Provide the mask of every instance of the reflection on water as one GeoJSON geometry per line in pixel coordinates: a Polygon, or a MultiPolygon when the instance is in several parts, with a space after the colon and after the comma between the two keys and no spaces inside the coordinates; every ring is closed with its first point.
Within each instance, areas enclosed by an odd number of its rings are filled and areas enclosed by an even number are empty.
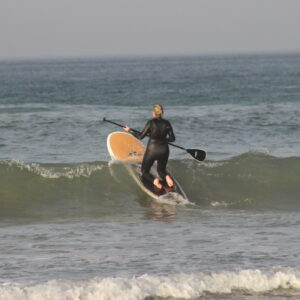
{"type": "Polygon", "coordinates": [[[156,202],[142,191],[140,190],[139,196],[136,199],[142,207],[147,208],[144,212],[144,217],[146,220],[150,220],[166,222],[172,222],[176,220],[176,206],[164,203],[160,203],[156,202]]]}
{"type": "Polygon", "coordinates": [[[148,210],[146,214],[146,218],[152,220],[156,221],[171,222],[175,221],[176,217],[176,213],[175,209],[171,205],[161,204],[153,202],[150,204],[150,208],[152,208],[148,210]]]}

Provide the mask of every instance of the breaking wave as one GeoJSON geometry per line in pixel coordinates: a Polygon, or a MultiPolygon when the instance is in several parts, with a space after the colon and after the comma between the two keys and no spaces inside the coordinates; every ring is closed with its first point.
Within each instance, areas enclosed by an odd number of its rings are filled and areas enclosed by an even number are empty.
{"type": "MultiPolygon", "coordinates": [[[[70,213],[75,210],[95,213],[103,210],[94,208],[109,207],[112,212],[119,204],[126,203],[127,207],[131,208],[140,204],[138,200],[146,198],[144,194],[135,183],[121,164],[111,164],[107,162],[96,162],[64,164],[27,163],[20,161],[1,161],[0,166],[0,216],[6,217],[33,214],[37,212],[70,213]]],[[[193,160],[171,160],[169,165],[171,171],[183,188],[191,202],[195,203],[197,207],[253,209],[300,209],[300,157],[280,158],[271,156],[261,153],[246,153],[228,160],[200,162],[193,160]]]]}
{"type": "MultiPolygon", "coordinates": [[[[286,270],[274,270],[268,271],[254,270],[226,271],[210,273],[203,273],[179,274],[164,276],[158,276],[144,275],[137,277],[129,278],[119,277],[99,278],[99,277],[84,281],[58,280],[53,280],[42,283],[30,284],[12,283],[8,282],[0,285],[0,300],[31,300],[35,299],[46,300],[65,300],[112,299],[119,300],[124,299],[129,300],[152,299],[201,299],[202,295],[206,299],[223,299],[222,295],[226,295],[224,299],[228,299],[229,294],[231,299],[246,299],[240,296],[247,294],[247,296],[263,294],[276,297],[280,291],[280,295],[285,295],[292,299],[296,299],[300,294],[300,272],[296,269],[288,269],[286,270]]],[[[263,299],[271,299],[267,297],[263,299]]]]}

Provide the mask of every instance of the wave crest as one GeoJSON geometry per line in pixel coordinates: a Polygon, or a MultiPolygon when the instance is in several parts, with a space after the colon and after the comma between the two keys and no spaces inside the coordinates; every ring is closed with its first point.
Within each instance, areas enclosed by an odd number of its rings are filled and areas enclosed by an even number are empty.
{"type": "Polygon", "coordinates": [[[38,175],[45,178],[53,179],[62,178],[66,178],[71,179],[79,177],[90,177],[93,173],[102,169],[104,165],[99,165],[94,163],[90,163],[68,164],[70,165],[64,164],[50,164],[30,163],[26,163],[22,161],[18,160],[11,160],[0,164],[5,165],[16,168],[22,171],[25,170],[32,174],[38,175]]]}
{"type": "MultiPolygon", "coordinates": [[[[0,216],[10,217],[34,208],[52,211],[64,211],[76,205],[94,210],[95,206],[100,208],[107,202],[110,206],[110,210],[116,210],[119,205],[123,206],[124,200],[130,207],[139,206],[141,201],[132,200],[146,197],[121,164],[110,164],[106,162],[94,162],[67,164],[26,163],[21,161],[1,161],[0,166],[0,203],[1,207],[0,216]]],[[[203,162],[192,160],[170,160],[169,168],[184,190],[191,202],[195,203],[197,207],[204,207],[228,209],[285,209],[300,210],[300,204],[300,161],[300,157],[278,158],[259,153],[246,153],[228,160],[215,162],[211,161],[203,162]]]]}
{"type": "Polygon", "coordinates": [[[290,269],[288,270],[271,271],[265,272],[258,270],[249,270],[217,272],[208,274],[202,273],[180,274],[165,276],[158,276],[144,275],[139,277],[129,278],[115,277],[117,278],[94,278],[87,281],[53,280],[48,282],[30,285],[11,283],[2,284],[0,287],[0,299],[11,300],[20,299],[29,300],[36,299],[68,300],[109,299],[117,299],[138,300],[150,298],[155,299],[167,298],[193,299],[209,294],[217,294],[219,298],[221,294],[231,294],[234,298],[240,293],[257,294],[266,293],[276,295],[276,291],[280,289],[282,295],[286,295],[290,297],[300,295],[300,275],[299,270],[290,269]]]}

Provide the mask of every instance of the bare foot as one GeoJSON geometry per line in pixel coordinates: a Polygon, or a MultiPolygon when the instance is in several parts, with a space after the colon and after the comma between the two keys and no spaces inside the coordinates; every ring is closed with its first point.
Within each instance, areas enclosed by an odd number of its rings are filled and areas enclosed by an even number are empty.
{"type": "Polygon", "coordinates": [[[166,181],[169,187],[173,187],[174,183],[170,176],[168,174],[166,177],[166,181]]]}
{"type": "Polygon", "coordinates": [[[158,178],[155,178],[153,182],[154,186],[158,188],[158,189],[162,189],[162,186],[158,178]]]}

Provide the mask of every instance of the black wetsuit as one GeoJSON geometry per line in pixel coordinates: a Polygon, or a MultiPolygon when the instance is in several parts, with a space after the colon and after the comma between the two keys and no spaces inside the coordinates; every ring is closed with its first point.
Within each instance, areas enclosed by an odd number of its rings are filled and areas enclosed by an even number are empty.
{"type": "Polygon", "coordinates": [[[146,151],[143,158],[142,165],[141,169],[143,178],[153,183],[154,177],[150,174],[150,170],[154,162],[157,161],[157,171],[162,181],[165,181],[165,177],[169,174],[166,171],[166,167],[169,155],[169,149],[168,142],[175,142],[175,136],[172,127],[169,121],[162,118],[153,118],[146,123],[145,127],[141,133],[135,133],[134,135],[139,139],[143,139],[147,135],[149,135],[149,139],[146,151]]]}

